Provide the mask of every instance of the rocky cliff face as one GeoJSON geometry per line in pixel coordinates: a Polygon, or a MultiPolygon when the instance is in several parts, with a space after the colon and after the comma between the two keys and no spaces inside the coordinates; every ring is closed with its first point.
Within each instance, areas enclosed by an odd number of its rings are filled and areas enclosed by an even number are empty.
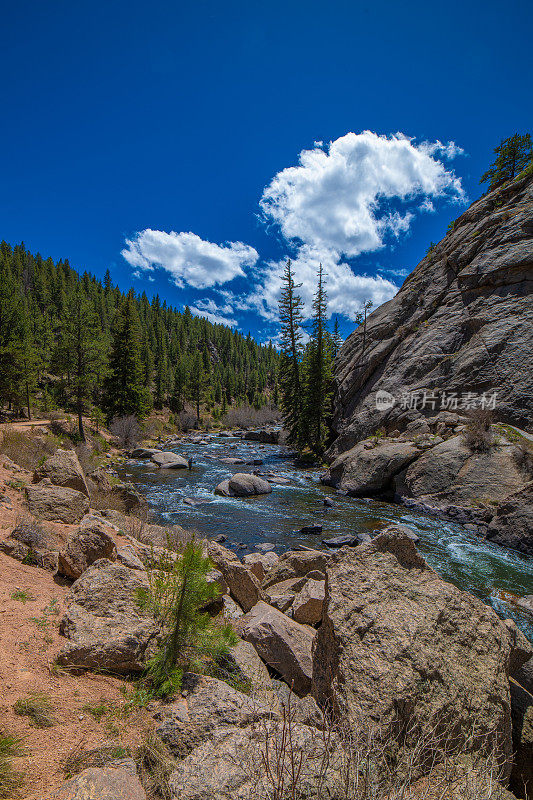
{"type": "Polygon", "coordinates": [[[496,414],[499,419],[527,429],[531,424],[533,407],[533,176],[528,176],[481,198],[456,220],[453,229],[419,264],[393,299],[376,310],[367,320],[366,331],[361,326],[349,337],[340,351],[335,370],[338,387],[334,423],[337,436],[330,453],[336,457],[379,428],[402,430],[421,413],[425,416],[436,413],[440,408],[408,409],[405,395],[412,392],[456,392],[459,398],[468,393],[497,393],[496,414]],[[392,408],[376,409],[376,393],[379,389],[389,392],[397,400],[392,408]]]}
{"type": "Polygon", "coordinates": [[[476,201],[453,225],[453,230],[431,250],[405,282],[396,297],[376,310],[346,341],[338,356],[335,373],[338,389],[333,425],[337,436],[329,452],[331,465],[323,481],[356,496],[384,494],[426,512],[449,516],[500,543],[533,554],[533,509],[529,487],[533,476],[533,436],[529,433],[533,420],[533,176],[529,175],[476,201]],[[472,419],[473,407],[493,408],[492,428],[490,420],[472,419]]]}

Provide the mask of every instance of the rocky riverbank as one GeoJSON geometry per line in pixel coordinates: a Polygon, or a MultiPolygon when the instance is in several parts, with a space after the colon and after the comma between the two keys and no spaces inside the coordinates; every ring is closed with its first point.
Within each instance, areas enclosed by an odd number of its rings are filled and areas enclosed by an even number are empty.
{"type": "Polygon", "coordinates": [[[91,509],[91,489],[73,452],[66,458],[59,452],[42,465],[43,474],[33,476],[6,460],[0,474],[11,509],[3,518],[5,534],[0,546],[0,582],[4,603],[1,678],[8,690],[1,704],[6,727],[16,732],[26,731],[32,769],[26,797],[72,800],[118,797],[154,800],[153,774],[146,766],[146,736],[162,743],[168,796],[173,800],[225,800],[229,797],[271,797],[274,764],[282,751],[285,786],[296,780],[299,798],[354,798],[353,754],[357,751],[360,768],[383,761],[361,798],[408,789],[410,797],[423,797],[428,784],[440,792],[452,774],[457,793],[467,777],[477,783],[477,797],[513,797],[503,788],[509,781],[518,798],[532,785],[533,648],[511,621],[504,622],[482,602],[440,578],[425,562],[406,528],[392,526],[367,543],[332,551],[249,552],[243,559],[217,542],[206,541],[204,547],[214,566],[209,578],[221,591],[208,613],[231,623],[240,638],[218,676],[185,674],[181,693],[169,702],[154,701],[136,710],[123,700],[131,691],[131,679],[141,672],[159,633],[153,617],[135,601],[138,589],[147,586],[154,555],[187,540],[190,534],[178,526],[171,529],[114,511],[91,509]],[[25,727],[25,718],[14,713],[17,701],[45,693],[52,706],[50,732],[25,727]],[[447,775],[428,767],[427,755],[441,752],[447,775]],[[496,769],[503,784],[486,788],[487,774],[496,769]],[[12,488],[13,476],[28,486],[26,492],[12,488]],[[288,766],[296,760],[301,766],[297,779],[288,766]],[[385,767],[394,752],[393,780],[385,767]],[[67,763],[72,776],[62,783],[67,763]],[[19,648],[25,635],[29,646],[19,648]]]}

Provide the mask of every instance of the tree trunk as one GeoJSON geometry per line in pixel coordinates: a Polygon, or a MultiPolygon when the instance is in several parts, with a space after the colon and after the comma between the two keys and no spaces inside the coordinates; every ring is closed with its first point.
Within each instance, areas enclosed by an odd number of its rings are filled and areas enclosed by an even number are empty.
{"type": "Polygon", "coordinates": [[[27,381],[25,385],[26,387],[26,402],[28,414],[28,419],[31,420],[31,413],[30,400],[29,385],[27,381]]]}

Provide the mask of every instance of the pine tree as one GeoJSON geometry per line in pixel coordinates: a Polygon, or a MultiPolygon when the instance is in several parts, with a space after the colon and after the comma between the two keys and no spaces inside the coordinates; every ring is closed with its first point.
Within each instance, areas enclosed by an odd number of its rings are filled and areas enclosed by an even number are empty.
{"type": "Polygon", "coordinates": [[[303,322],[302,311],[303,302],[295,290],[299,287],[294,282],[291,260],[289,258],[282,276],[283,287],[279,307],[279,312],[281,329],[280,342],[281,355],[280,362],[280,373],[281,407],[285,428],[288,434],[288,443],[299,448],[305,443],[303,409],[302,385],[300,369],[300,360],[302,352],[302,335],[300,327],[303,322]]]}
{"type": "Polygon", "coordinates": [[[122,416],[133,415],[140,419],[145,418],[151,407],[151,397],[143,381],[143,366],[141,356],[141,331],[132,291],[130,291],[117,314],[110,357],[110,373],[104,384],[103,408],[109,420],[122,416]]]}
{"type": "Polygon", "coordinates": [[[308,370],[306,376],[306,392],[305,415],[307,419],[308,443],[310,448],[315,455],[321,456],[324,451],[328,433],[327,421],[330,415],[333,384],[331,366],[332,359],[329,344],[329,336],[326,328],[327,308],[327,295],[324,285],[323,267],[320,263],[318,274],[317,290],[314,298],[313,305],[312,338],[309,350],[308,370]]]}
{"type": "Polygon", "coordinates": [[[72,385],[78,422],[79,436],[85,442],[85,435],[83,423],[83,415],[86,405],[103,374],[105,363],[105,341],[99,323],[99,318],[93,306],[79,285],[68,304],[66,335],[68,344],[68,350],[72,355],[72,385]]]}
{"type": "Polygon", "coordinates": [[[363,325],[363,339],[361,355],[363,355],[365,350],[366,344],[366,336],[367,318],[368,312],[373,308],[373,302],[369,300],[363,302],[363,310],[357,313],[355,320],[358,325],[363,325]]]}
{"type": "Polygon", "coordinates": [[[205,375],[203,367],[203,359],[201,353],[197,350],[194,356],[190,373],[189,381],[190,393],[190,400],[195,404],[197,420],[200,421],[200,407],[203,397],[203,393],[205,386],[205,375]]]}
{"type": "Polygon", "coordinates": [[[331,341],[331,351],[333,360],[337,357],[338,353],[343,342],[340,334],[339,327],[338,318],[336,315],[334,324],[334,328],[331,341]]]}
{"type": "Polygon", "coordinates": [[[533,160],[533,148],[530,134],[521,135],[517,133],[503,141],[493,150],[497,157],[480,179],[480,183],[489,182],[489,190],[491,191],[507,181],[512,180],[533,160]]]}

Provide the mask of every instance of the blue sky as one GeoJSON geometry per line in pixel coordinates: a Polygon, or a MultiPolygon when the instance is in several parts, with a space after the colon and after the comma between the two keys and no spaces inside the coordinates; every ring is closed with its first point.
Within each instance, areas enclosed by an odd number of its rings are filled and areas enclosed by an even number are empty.
{"type": "Polygon", "coordinates": [[[317,262],[325,263],[332,312],[340,314],[344,334],[350,331],[359,306],[366,298],[378,303],[390,297],[423,255],[430,241],[441,239],[448,225],[481,190],[477,182],[500,139],[517,132],[533,131],[532,49],[533,4],[528,0],[446,2],[268,1],[140,2],[136,0],[20,2],[2,4],[0,156],[1,160],[0,237],[42,253],[102,276],[108,266],[118,285],[159,295],[178,307],[186,304],[214,319],[225,320],[263,339],[277,334],[276,305],[281,261],[293,256],[308,309],[317,262]]]}

